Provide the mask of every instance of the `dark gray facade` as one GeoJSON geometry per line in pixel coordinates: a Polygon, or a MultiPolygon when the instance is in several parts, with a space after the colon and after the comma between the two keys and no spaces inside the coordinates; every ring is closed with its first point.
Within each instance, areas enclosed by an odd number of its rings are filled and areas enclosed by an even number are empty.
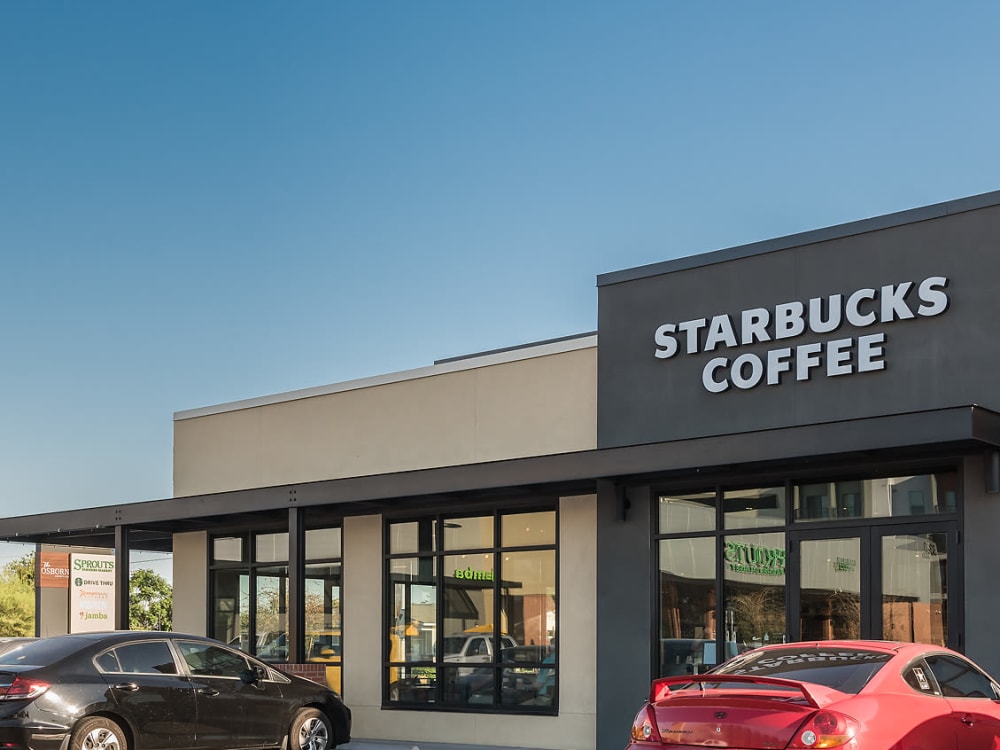
{"type": "Polygon", "coordinates": [[[996,281],[1000,243],[1000,207],[976,199],[898,215],[895,224],[885,218],[812,233],[605,276],[599,279],[599,446],[603,448],[806,425],[975,404],[997,409],[1000,399],[993,384],[1000,360],[994,324],[1000,315],[996,281]]]}

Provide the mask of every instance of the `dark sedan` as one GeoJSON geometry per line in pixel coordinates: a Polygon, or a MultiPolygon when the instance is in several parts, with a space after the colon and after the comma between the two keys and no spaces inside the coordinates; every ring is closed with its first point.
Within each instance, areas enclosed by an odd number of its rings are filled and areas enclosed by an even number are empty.
{"type": "Polygon", "coordinates": [[[286,746],[288,750],[328,750],[350,741],[351,713],[336,693],[322,685],[284,673],[218,641],[197,636],[157,632],[110,632],[66,635],[23,641],[0,653],[0,748],[7,750],[129,750],[261,748],[286,746]]]}

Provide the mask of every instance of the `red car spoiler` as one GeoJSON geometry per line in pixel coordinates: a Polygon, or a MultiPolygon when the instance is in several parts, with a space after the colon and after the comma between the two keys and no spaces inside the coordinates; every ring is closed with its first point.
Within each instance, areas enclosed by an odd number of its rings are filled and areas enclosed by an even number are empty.
{"type": "Polygon", "coordinates": [[[709,683],[714,684],[730,683],[743,684],[752,684],[777,687],[794,690],[800,693],[813,708],[819,708],[821,704],[816,695],[821,694],[831,689],[821,686],[782,678],[748,675],[705,674],[701,675],[674,676],[656,679],[652,682],[648,701],[652,704],[667,698],[671,695],[671,686],[709,683]]]}

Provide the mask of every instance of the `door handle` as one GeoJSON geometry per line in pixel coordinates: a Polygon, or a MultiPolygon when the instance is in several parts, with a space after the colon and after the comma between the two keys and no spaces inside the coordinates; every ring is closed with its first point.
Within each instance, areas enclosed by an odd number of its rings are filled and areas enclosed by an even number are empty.
{"type": "Polygon", "coordinates": [[[971,727],[975,724],[975,720],[972,716],[968,714],[964,714],[961,719],[962,723],[966,725],[971,727]]]}
{"type": "Polygon", "coordinates": [[[211,696],[215,696],[219,694],[219,691],[213,688],[201,688],[198,692],[203,695],[211,697],[211,696]]]}
{"type": "Polygon", "coordinates": [[[137,691],[139,687],[136,683],[132,682],[128,682],[126,683],[118,683],[112,686],[113,689],[131,692],[137,691]]]}

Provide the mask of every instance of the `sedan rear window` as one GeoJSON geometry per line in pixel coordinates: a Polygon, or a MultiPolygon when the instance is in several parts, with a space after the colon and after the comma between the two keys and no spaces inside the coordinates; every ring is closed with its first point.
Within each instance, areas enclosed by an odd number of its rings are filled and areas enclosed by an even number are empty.
{"type": "Polygon", "coordinates": [[[55,637],[32,640],[27,640],[11,647],[0,655],[0,664],[7,665],[21,665],[44,666],[54,663],[78,651],[83,644],[75,639],[55,637]]]}
{"type": "Polygon", "coordinates": [[[751,651],[726,663],[712,673],[778,677],[822,685],[847,693],[858,693],[877,671],[892,658],[892,653],[860,649],[825,649],[792,645],[785,649],[751,651]]]}
{"type": "Polygon", "coordinates": [[[120,645],[107,651],[97,657],[96,661],[100,669],[105,672],[143,674],[177,674],[178,670],[170,648],[165,641],[147,641],[120,645]]]}

